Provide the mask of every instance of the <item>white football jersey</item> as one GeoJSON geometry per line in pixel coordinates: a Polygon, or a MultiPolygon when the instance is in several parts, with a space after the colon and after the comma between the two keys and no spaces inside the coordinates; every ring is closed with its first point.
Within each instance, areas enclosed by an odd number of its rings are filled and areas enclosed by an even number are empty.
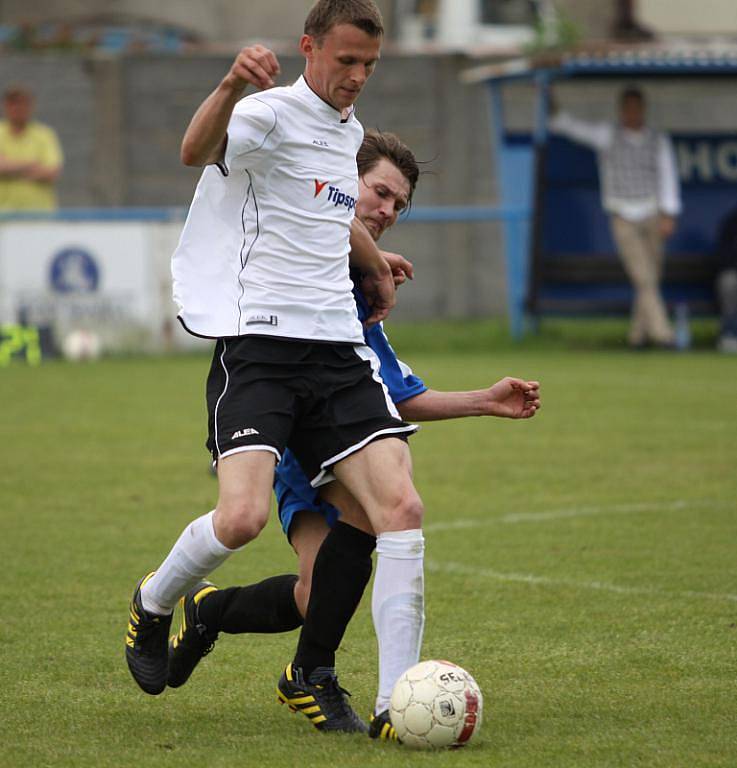
{"type": "Polygon", "coordinates": [[[341,114],[314,93],[302,76],[294,85],[248,95],[237,104],[228,127],[227,146],[223,164],[206,167],[199,181],[172,263],[174,294],[185,329],[205,337],[227,337],[253,334],[363,344],[362,326],[358,320],[348,265],[350,228],[358,195],[356,155],[363,138],[363,129],[352,113],[344,122],[341,114]]]}

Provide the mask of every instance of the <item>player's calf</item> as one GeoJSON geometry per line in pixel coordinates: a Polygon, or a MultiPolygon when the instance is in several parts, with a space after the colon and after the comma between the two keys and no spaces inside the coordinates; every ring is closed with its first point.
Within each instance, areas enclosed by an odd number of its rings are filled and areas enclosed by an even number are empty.
{"type": "Polygon", "coordinates": [[[380,713],[387,709],[395,682],[404,671],[419,661],[424,625],[424,540],[421,529],[384,532],[377,537],[377,562],[372,597],[372,614],[379,647],[379,689],[377,697],[375,711],[380,713]]]}

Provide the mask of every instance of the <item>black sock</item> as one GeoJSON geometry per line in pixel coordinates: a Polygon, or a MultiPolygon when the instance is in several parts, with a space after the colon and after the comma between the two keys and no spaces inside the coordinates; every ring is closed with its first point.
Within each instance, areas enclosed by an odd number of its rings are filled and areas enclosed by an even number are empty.
{"type": "Polygon", "coordinates": [[[199,618],[210,632],[224,632],[232,634],[247,633],[278,633],[292,630],[302,625],[303,621],[294,599],[294,587],[298,576],[289,574],[270,578],[253,585],[223,589],[209,594],[199,604],[199,618]]]}
{"type": "Polygon", "coordinates": [[[370,577],[372,568],[371,554],[376,544],[376,537],[342,522],[337,522],[326,537],[317,555],[313,571],[311,591],[305,619],[293,665],[302,668],[306,680],[316,667],[334,667],[336,650],[355,611],[370,577]]]}

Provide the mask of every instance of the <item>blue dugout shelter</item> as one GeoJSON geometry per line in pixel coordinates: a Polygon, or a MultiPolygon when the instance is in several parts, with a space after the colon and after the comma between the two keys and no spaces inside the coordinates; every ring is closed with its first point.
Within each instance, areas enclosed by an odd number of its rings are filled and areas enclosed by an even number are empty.
{"type": "MultiPolygon", "coordinates": [[[[725,96],[734,92],[737,75],[737,48],[676,49],[650,45],[626,49],[617,46],[597,53],[577,53],[538,65],[528,60],[479,67],[463,73],[465,82],[484,82],[488,89],[498,182],[504,217],[510,327],[514,337],[520,338],[540,316],[552,314],[621,314],[629,310],[631,289],[615,252],[605,212],[601,208],[596,160],[592,151],[548,133],[549,87],[554,81],[655,80],[667,79],[688,82],[707,78],[724,82],[725,96]],[[512,132],[506,126],[503,90],[509,83],[526,82],[535,84],[535,127],[527,133],[512,132]]],[[[670,134],[676,149],[680,170],[683,211],[676,234],[668,243],[663,291],[669,305],[686,303],[695,313],[714,312],[715,243],[719,224],[726,213],[737,205],[737,132],[670,134]]]]}

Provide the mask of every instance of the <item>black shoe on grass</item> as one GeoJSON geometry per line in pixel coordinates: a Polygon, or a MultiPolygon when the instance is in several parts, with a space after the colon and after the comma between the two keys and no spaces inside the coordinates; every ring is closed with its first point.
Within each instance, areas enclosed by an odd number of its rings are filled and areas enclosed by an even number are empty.
{"type": "Polygon", "coordinates": [[[168,665],[167,643],[169,629],[171,622],[171,615],[162,616],[145,611],[141,601],[141,587],[154,575],[153,571],[143,578],[136,587],[130,605],[128,626],[125,639],[126,645],[126,658],[129,669],[134,679],[144,692],[154,695],[160,694],[167,685],[168,665]]]}
{"type": "Polygon", "coordinates": [[[397,732],[391,723],[389,711],[385,710],[377,715],[372,714],[370,717],[368,734],[370,738],[375,739],[391,741],[399,741],[397,732]]]}
{"type": "Polygon", "coordinates": [[[178,633],[170,638],[168,648],[168,685],[174,688],[182,686],[188,679],[201,659],[213,649],[218,633],[209,631],[199,618],[199,603],[207,595],[217,591],[217,587],[206,581],[201,581],[180,600],[181,614],[181,625],[178,633]]]}
{"type": "Polygon", "coordinates": [[[347,697],[351,694],[339,686],[334,668],[318,667],[311,674],[308,682],[305,681],[301,669],[289,664],[282,674],[277,687],[278,700],[282,703],[286,703],[292,712],[299,711],[306,715],[312,724],[318,729],[325,732],[368,733],[368,728],[348,703],[347,697]]]}

